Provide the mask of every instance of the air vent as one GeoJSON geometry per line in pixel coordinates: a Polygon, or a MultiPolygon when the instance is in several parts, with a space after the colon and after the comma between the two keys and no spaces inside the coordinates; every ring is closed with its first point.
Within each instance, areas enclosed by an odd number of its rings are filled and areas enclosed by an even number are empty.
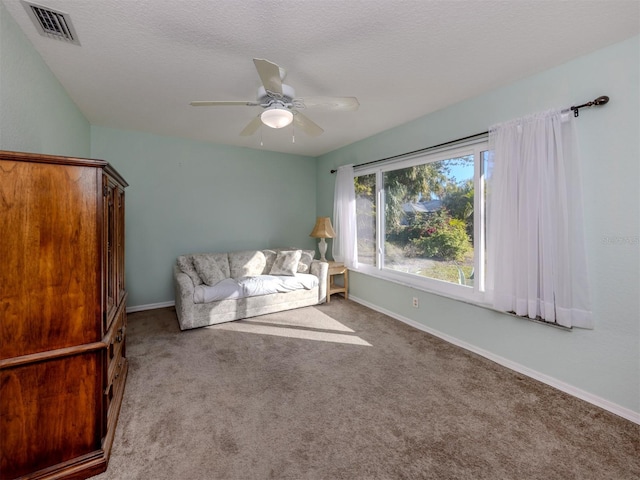
{"type": "Polygon", "coordinates": [[[50,8],[27,2],[23,0],[22,3],[32,21],[40,34],[47,37],[65,41],[76,45],[80,44],[70,18],[68,14],[50,9],[50,8]]]}

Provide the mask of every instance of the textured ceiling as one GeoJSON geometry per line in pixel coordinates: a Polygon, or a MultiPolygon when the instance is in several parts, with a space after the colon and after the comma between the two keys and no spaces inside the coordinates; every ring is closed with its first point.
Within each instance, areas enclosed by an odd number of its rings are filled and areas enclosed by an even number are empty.
{"type": "Polygon", "coordinates": [[[562,63],[576,57],[640,33],[640,2],[636,0],[417,0],[36,0],[38,4],[69,13],[82,46],[77,46],[39,35],[19,0],[1,0],[91,124],[253,148],[316,156],[562,63]],[[291,126],[277,131],[264,127],[250,138],[237,135],[259,111],[259,107],[190,107],[191,100],[255,100],[260,81],[252,61],[254,57],[267,59],[287,69],[286,83],[294,87],[298,96],[357,96],[361,105],[357,112],[332,112],[310,109],[303,112],[326,131],[315,139],[297,131],[293,144],[291,126]]]}

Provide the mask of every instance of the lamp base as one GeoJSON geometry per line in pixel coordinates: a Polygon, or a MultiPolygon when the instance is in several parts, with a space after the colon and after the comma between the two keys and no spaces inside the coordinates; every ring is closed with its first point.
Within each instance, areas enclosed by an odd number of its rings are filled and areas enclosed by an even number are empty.
{"type": "Polygon", "coordinates": [[[319,247],[319,251],[321,256],[320,260],[324,262],[327,262],[325,256],[327,249],[327,244],[324,238],[320,238],[319,247]]]}

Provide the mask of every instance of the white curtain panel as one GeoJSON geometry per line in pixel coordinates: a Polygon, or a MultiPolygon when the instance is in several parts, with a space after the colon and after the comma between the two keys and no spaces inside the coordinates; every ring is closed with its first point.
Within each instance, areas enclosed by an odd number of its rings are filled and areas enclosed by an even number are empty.
{"type": "Polygon", "coordinates": [[[490,155],[487,173],[487,262],[486,289],[487,297],[496,309],[531,318],[540,318],[568,327],[593,328],[583,232],[580,167],[575,140],[573,117],[558,110],[553,110],[493,126],[489,133],[490,155]]]}
{"type": "Polygon", "coordinates": [[[333,240],[333,257],[336,261],[341,262],[348,268],[357,268],[357,242],[356,203],[354,181],[354,174],[353,165],[346,165],[338,168],[337,172],[334,196],[334,213],[333,217],[336,236],[333,240]]]}

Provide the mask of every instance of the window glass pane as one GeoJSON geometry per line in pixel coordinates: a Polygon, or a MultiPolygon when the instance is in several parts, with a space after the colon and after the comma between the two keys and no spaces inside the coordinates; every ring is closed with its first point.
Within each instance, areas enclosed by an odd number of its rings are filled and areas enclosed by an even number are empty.
{"type": "MultiPolygon", "coordinates": [[[[490,183],[490,179],[492,172],[492,161],[490,151],[481,151],[481,180],[483,187],[484,196],[482,200],[485,206],[484,212],[485,217],[483,223],[483,231],[482,229],[484,251],[482,252],[483,256],[480,258],[483,264],[483,271],[486,272],[487,262],[486,241],[487,243],[487,213],[486,206],[487,204],[488,190],[490,183]]],[[[484,289],[484,284],[479,285],[483,291],[484,289]]]]}
{"type": "Polygon", "coordinates": [[[376,174],[369,174],[355,177],[354,181],[355,185],[356,201],[358,252],[358,262],[362,264],[376,266],[377,262],[376,249],[376,174]]]}
{"type": "Polygon", "coordinates": [[[473,246],[474,224],[474,155],[467,155],[383,173],[383,181],[385,196],[384,267],[395,270],[467,286],[473,286],[474,276],[474,253],[473,246]]]}

